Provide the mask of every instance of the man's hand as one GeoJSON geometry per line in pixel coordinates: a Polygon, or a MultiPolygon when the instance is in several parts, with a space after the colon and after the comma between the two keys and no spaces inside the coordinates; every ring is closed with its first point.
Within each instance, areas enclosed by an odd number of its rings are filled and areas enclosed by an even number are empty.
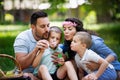
{"type": "Polygon", "coordinates": [[[41,49],[45,49],[49,47],[49,42],[46,40],[39,40],[36,45],[37,48],[41,49]]]}

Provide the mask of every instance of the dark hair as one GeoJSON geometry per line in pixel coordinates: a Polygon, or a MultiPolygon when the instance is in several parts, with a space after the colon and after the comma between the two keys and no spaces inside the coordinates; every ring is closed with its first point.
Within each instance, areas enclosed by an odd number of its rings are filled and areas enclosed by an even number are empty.
{"type": "MultiPolygon", "coordinates": [[[[97,35],[96,32],[89,30],[84,29],[83,26],[83,22],[80,20],[76,18],[68,18],[66,19],[65,20],[65,21],[69,21],[73,23],[73,24],[76,23],[76,26],[75,27],[77,32],[82,31],[88,32],[90,35],[97,35]]],[[[67,59],[73,58],[74,58],[74,57],[76,53],[76,52],[71,50],[70,46],[71,42],[70,40],[64,40],[63,53],[66,53],[67,52],[69,56],[69,58],[67,59]]]]}
{"type": "Polygon", "coordinates": [[[84,29],[83,26],[83,22],[77,18],[68,18],[66,19],[65,20],[65,21],[69,21],[73,23],[74,23],[78,24],[75,26],[77,32],[80,31],[84,31],[89,33],[90,34],[95,35],[99,35],[97,33],[91,30],[84,29]]]}
{"type": "Polygon", "coordinates": [[[65,19],[65,21],[69,21],[73,23],[74,23],[78,24],[74,27],[76,27],[76,31],[83,31],[84,29],[83,28],[83,24],[79,19],[75,18],[69,18],[65,19]]]}
{"type": "Polygon", "coordinates": [[[31,16],[30,23],[36,25],[36,22],[38,18],[47,17],[48,17],[47,13],[43,11],[36,11],[38,12],[34,12],[31,16]]]}

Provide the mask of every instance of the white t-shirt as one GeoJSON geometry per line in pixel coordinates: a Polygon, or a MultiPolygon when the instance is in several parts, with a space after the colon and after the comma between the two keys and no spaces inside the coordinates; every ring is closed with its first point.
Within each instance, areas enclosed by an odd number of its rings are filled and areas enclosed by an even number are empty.
{"type": "MultiPolygon", "coordinates": [[[[76,54],[75,57],[75,61],[77,65],[78,69],[80,67],[86,71],[88,73],[92,73],[92,71],[86,67],[86,63],[90,63],[88,62],[91,61],[98,63],[98,61],[101,57],[93,51],[89,49],[89,51],[87,48],[82,58],[80,58],[79,54],[76,54]]],[[[111,64],[107,65],[111,68],[113,68],[113,66],[111,64]]]]}

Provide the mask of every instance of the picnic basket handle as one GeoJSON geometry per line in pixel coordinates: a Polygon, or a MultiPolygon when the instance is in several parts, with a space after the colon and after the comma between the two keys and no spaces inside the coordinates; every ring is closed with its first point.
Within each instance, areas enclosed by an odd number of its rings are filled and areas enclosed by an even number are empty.
{"type": "Polygon", "coordinates": [[[3,73],[5,72],[0,69],[0,71],[3,76],[4,77],[0,77],[0,80],[2,79],[3,80],[9,80],[11,78],[15,78],[19,77],[23,75],[22,69],[20,65],[16,59],[14,57],[7,54],[0,54],[0,57],[5,57],[11,59],[14,63],[19,71],[19,74],[14,76],[7,77],[5,73],[3,73]]]}
{"type": "Polygon", "coordinates": [[[21,67],[17,60],[12,56],[5,54],[0,54],[0,57],[6,57],[11,59],[14,63],[15,65],[16,63],[17,68],[21,71],[22,71],[21,67]]]}

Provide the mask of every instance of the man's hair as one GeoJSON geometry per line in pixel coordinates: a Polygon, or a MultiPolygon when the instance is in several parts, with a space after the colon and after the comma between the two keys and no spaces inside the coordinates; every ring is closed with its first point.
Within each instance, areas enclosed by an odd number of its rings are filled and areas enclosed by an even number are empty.
{"type": "Polygon", "coordinates": [[[60,37],[62,40],[62,30],[57,26],[51,26],[49,31],[49,35],[50,37],[50,33],[53,32],[60,33],[61,37],[60,37]]]}
{"type": "Polygon", "coordinates": [[[34,12],[31,16],[30,23],[36,25],[37,19],[39,18],[48,17],[48,14],[46,12],[42,11],[36,11],[38,12],[34,12]]]}
{"type": "Polygon", "coordinates": [[[92,43],[92,39],[90,34],[84,31],[80,31],[76,33],[75,36],[77,36],[81,42],[82,43],[86,44],[86,47],[89,48],[90,48],[90,47],[92,43]]]}

